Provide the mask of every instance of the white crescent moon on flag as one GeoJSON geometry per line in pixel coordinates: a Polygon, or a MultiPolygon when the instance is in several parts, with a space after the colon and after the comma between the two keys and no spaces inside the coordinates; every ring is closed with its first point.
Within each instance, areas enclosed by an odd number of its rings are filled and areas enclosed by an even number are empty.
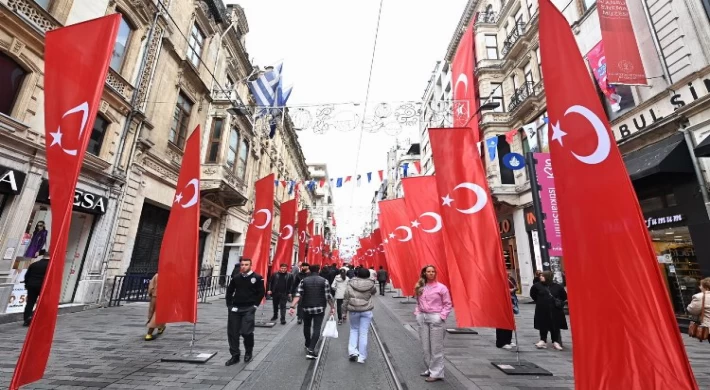
{"type": "Polygon", "coordinates": [[[434,219],[436,223],[434,227],[431,229],[422,229],[422,231],[429,233],[435,233],[441,230],[442,226],[442,220],[441,216],[437,213],[433,212],[425,212],[420,215],[420,219],[421,218],[425,216],[428,216],[434,219]]]}
{"type": "Polygon", "coordinates": [[[191,199],[186,203],[180,205],[184,208],[187,208],[192,206],[196,204],[198,200],[199,196],[199,180],[195,178],[192,178],[188,183],[185,188],[189,187],[187,186],[192,186],[194,190],[194,193],[191,199]]]}
{"type": "Polygon", "coordinates": [[[411,240],[412,238],[412,229],[407,226],[398,226],[394,231],[400,230],[404,230],[407,234],[404,239],[397,239],[401,242],[406,242],[411,240]]]}
{"type": "Polygon", "coordinates": [[[384,245],[385,244],[379,244],[377,248],[377,250],[381,252],[385,252],[384,245]]]}
{"type": "Polygon", "coordinates": [[[283,232],[283,230],[288,229],[288,232],[286,236],[282,237],[282,239],[287,240],[292,238],[293,237],[293,233],[294,231],[293,226],[290,225],[286,225],[282,230],[282,234],[283,232]]]}
{"type": "Polygon", "coordinates": [[[574,105],[565,112],[565,116],[571,113],[575,113],[583,116],[594,128],[598,141],[596,150],[591,154],[587,156],[581,156],[573,152],[572,153],[576,159],[583,163],[590,165],[598,164],[606,160],[609,154],[611,146],[610,137],[605,125],[597,115],[586,107],[579,105],[574,105]]]}
{"type": "Polygon", "coordinates": [[[271,220],[271,213],[269,210],[265,209],[261,209],[257,211],[256,211],[254,215],[255,216],[260,213],[264,213],[266,216],[266,220],[263,225],[257,225],[255,226],[259,229],[263,229],[268,225],[271,220]]]}
{"type": "Polygon", "coordinates": [[[366,256],[370,257],[374,256],[374,250],[372,249],[368,249],[365,253],[366,256]]]}
{"type": "Polygon", "coordinates": [[[477,197],[477,201],[471,208],[462,210],[457,208],[458,211],[464,214],[473,214],[483,209],[487,202],[487,195],[485,190],[480,186],[476,184],[468,182],[464,182],[456,186],[454,190],[461,188],[465,188],[475,193],[477,197]]]}
{"type": "Polygon", "coordinates": [[[464,92],[465,97],[467,97],[468,81],[466,74],[462,73],[458,75],[454,88],[454,92],[455,92],[460,82],[463,82],[465,87],[465,94],[464,92]]]}
{"type": "Polygon", "coordinates": [[[305,231],[301,231],[299,234],[299,241],[301,242],[305,242],[306,238],[306,234],[305,231]]]}

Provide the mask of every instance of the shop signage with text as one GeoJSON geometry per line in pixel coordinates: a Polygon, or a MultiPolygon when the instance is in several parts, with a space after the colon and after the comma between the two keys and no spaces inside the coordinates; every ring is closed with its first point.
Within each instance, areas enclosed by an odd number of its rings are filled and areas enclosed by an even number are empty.
{"type": "Polygon", "coordinates": [[[535,215],[534,210],[532,206],[524,208],[524,215],[526,231],[538,230],[537,229],[537,219],[535,215]]]}
{"type": "Polygon", "coordinates": [[[710,93],[710,78],[704,75],[704,78],[698,78],[693,81],[674,90],[674,94],[657,102],[646,109],[631,117],[613,126],[613,132],[617,142],[629,137],[635,133],[643,130],[661,120],[666,116],[671,115],[674,111],[692,103],[710,93]]]}
{"type": "Polygon", "coordinates": [[[646,223],[648,228],[652,228],[658,226],[682,222],[684,220],[684,216],[680,214],[670,215],[663,217],[650,217],[646,218],[646,223]]]}
{"type": "Polygon", "coordinates": [[[513,222],[512,218],[508,216],[509,217],[501,217],[501,219],[499,219],[499,228],[500,234],[502,238],[506,238],[514,235],[513,222]]]}
{"type": "Polygon", "coordinates": [[[19,194],[22,188],[26,175],[26,173],[15,170],[6,167],[0,166],[0,193],[13,194],[19,194]]]}
{"type": "Polygon", "coordinates": [[[559,212],[553,170],[549,153],[535,153],[534,157],[537,161],[535,168],[540,190],[539,194],[544,218],[544,222],[545,232],[548,244],[548,252],[550,256],[563,256],[561,236],[561,229],[559,219],[559,212]]]}
{"type": "MultiPolygon", "coordinates": [[[[73,206],[74,210],[92,214],[105,214],[108,202],[108,198],[103,196],[86,191],[77,188],[75,191],[73,206]]],[[[50,203],[49,194],[49,186],[47,180],[43,180],[40,186],[39,192],[37,196],[37,202],[46,203],[50,203]]]]}

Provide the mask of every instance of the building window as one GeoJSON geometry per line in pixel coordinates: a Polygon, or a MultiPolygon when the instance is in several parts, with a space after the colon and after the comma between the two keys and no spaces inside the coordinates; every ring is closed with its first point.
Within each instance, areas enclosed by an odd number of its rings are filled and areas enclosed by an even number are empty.
{"type": "Polygon", "coordinates": [[[497,42],[497,35],[485,35],[485,44],[487,56],[488,59],[495,60],[499,59],[498,47],[497,42]]]}
{"type": "Polygon", "coordinates": [[[218,158],[221,139],[222,135],[222,131],[224,119],[222,118],[214,118],[212,123],[212,127],[210,139],[208,145],[208,152],[206,162],[211,163],[216,163],[218,158]]]}
{"type": "Polygon", "coordinates": [[[237,175],[241,180],[245,179],[248,154],[249,149],[249,145],[246,139],[243,139],[241,145],[240,145],[238,166],[237,175]]]}
{"type": "Polygon", "coordinates": [[[87,152],[96,156],[99,156],[104,139],[109,123],[105,118],[98,114],[95,120],[90,138],[87,149],[87,152]]]}
{"type": "Polygon", "coordinates": [[[202,52],[204,44],[204,35],[195,23],[192,28],[191,33],[189,39],[189,44],[187,56],[191,63],[198,69],[200,63],[200,59],[202,52]]]}
{"type": "Polygon", "coordinates": [[[498,107],[492,111],[499,112],[504,112],[505,110],[502,85],[501,83],[491,83],[491,95],[490,99],[499,103],[499,107],[498,107]]]}
{"type": "Polygon", "coordinates": [[[51,4],[52,0],[35,0],[36,3],[45,10],[48,11],[51,4]]]}
{"type": "Polygon", "coordinates": [[[27,72],[22,68],[11,58],[0,52],[0,113],[10,115],[24,78],[27,72]]]}
{"type": "Polygon", "coordinates": [[[187,134],[187,127],[189,122],[192,104],[184,94],[180,93],[177,102],[174,113],[174,116],[169,136],[169,141],[176,145],[183,150],[187,134]]]}
{"type": "Polygon", "coordinates": [[[124,15],[122,15],[115,44],[113,50],[110,64],[110,68],[118,72],[121,68],[123,64],[127,50],[128,43],[133,31],[133,29],[128,23],[124,15]]]}
{"type": "Polygon", "coordinates": [[[583,7],[585,12],[595,5],[596,1],[597,0],[581,0],[583,5],[583,7]]]}
{"type": "Polygon", "coordinates": [[[534,84],[534,79],[531,68],[531,64],[529,61],[528,63],[524,65],[524,71],[525,81],[530,84],[534,84]]]}
{"type": "Polygon", "coordinates": [[[234,168],[235,163],[236,161],[238,145],[239,138],[237,130],[233,127],[230,132],[229,145],[227,159],[227,164],[230,168],[234,168]]]}
{"type": "Polygon", "coordinates": [[[541,59],[541,55],[540,48],[538,47],[535,52],[538,65],[538,68],[541,81],[543,78],[542,66],[541,59]]]}

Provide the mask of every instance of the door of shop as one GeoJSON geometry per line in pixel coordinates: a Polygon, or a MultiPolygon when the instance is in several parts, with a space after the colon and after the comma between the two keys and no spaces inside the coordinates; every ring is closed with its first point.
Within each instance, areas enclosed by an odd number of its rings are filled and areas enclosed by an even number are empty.
{"type": "Polygon", "coordinates": [[[130,265],[126,272],[128,274],[151,274],[157,272],[161,244],[169,216],[170,211],[144,202],[137,232],[130,265]]]}

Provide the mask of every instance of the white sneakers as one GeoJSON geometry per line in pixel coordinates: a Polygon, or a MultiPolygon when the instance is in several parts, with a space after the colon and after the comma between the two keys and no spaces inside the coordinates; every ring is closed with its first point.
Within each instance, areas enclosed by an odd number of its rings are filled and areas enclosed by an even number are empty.
{"type": "Polygon", "coordinates": [[[510,342],[512,343],[503,346],[502,348],[508,350],[510,350],[517,346],[516,345],[514,342],[510,342]]]}
{"type": "MultiPolygon", "coordinates": [[[[534,345],[539,349],[547,349],[547,344],[545,341],[541,340],[539,342],[534,345]]],[[[557,342],[553,342],[552,345],[554,349],[560,351],[564,350],[563,346],[559,343],[557,342]]]]}
{"type": "Polygon", "coordinates": [[[563,347],[557,342],[553,342],[553,348],[559,351],[562,351],[563,349],[563,347]]]}

